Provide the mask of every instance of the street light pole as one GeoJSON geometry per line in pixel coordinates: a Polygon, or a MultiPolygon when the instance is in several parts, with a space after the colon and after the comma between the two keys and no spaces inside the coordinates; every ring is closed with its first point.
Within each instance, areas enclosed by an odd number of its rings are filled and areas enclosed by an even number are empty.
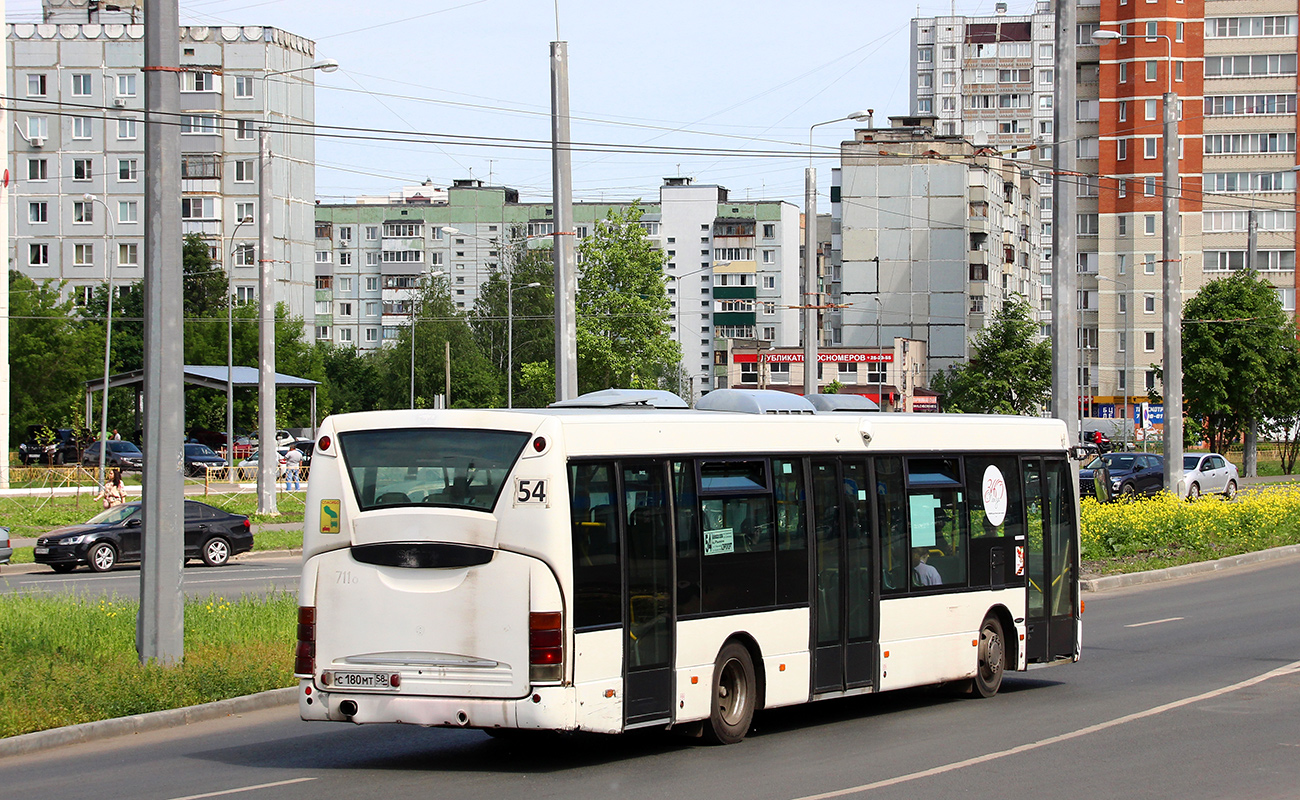
{"type": "MultiPolygon", "coordinates": [[[[513,292],[515,287],[513,282],[509,276],[507,282],[507,405],[508,409],[513,409],[513,292]]],[[[522,288],[534,288],[542,286],[540,282],[532,282],[527,284],[522,288]]]]}
{"type": "Polygon", "coordinates": [[[230,236],[230,244],[227,250],[229,257],[227,272],[228,339],[227,344],[227,385],[226,389],[227,409],[226,419],[227,435],[227,447],[226,456],[227,460],[228,478],[233,476],[234,459],[233,408],[233,314],[234,297],[233,270],[235,260],[234,249],[234,240],[239,229],[245,224],[252,221],[252,217],[245,217],[238,221],[230,236]]]}
{"type": "MultiPolygon", "coordinates": [[[[1164,482],[1166,491],[1179,491],[1183,450],[1182,354],[1181,349],[1182,272],[1179,236],[1180,210],[1180,189],[1178,181],[1179,117],[1179,99],[1173,88],[1172,37],[1162,34],[1134,34],[1147,40],[1164,39],[1166,46],[1167,89],[1163,96],[1162,157],[1162,265],[1164,409],[1163,456],[1165,465],[1164,482]]],[[[1121,35],[1116,31],[1098,30],[1092,34],[1093,40],[1100,44],[1120,39],[1121,35]]]]}
{"type": "MultiPolygon", "coordinates": [[[[408,290],[409,297],[411,321],[410,336],[411,340],[410,357],[410,409],[415,409],[415,364],[416,344],[415,340],[417,317],[415,298],[415,292],[420,287],[421,279],[417,279],[415,284],[408,290]]],[[[430,272],[427,277],[431,279],[443,275],[445,271],[439,270],[430,272]]]]}
{"type": "Polygon", "coordinates": [[[338,61],[324,60],[305,67],[267,72],[262,75],[263,95],[262,123],[259,134],[259,407],[258,512],[264,514],[277,515],[276,486],[278,461],[275,443],[276,424],[275,329],[274,262],[272,255],[273,222],[272,213],[272,157],[268,94],[270,77],[302,71],[318,70],[332,72],[338,69],[338,61]]]}
{"type": "Polygon", "coordinates": [[[846,116],[813,124],[809,129],[809,165],[806,169],[805,178],[804,285],[801,305],[803,312],[802,324],[804,352],[804,396],[816,394],[818,390],[818,319],[819,293],[816,226],[817,214],[817,185],[816,170],[813,164],[813,131],[817,127],[847,120],[857,120],[871,117],[873,110],[854,112],[846,116]]]}
{"type": "Polygon", "coordinates": [[[110,250],[109,239],[115,239],[115,228],[113,218],[105,201],[87,192],[83,197],[83,202],[93,203],[97,202],[104,208],[106,220],[105,256],[106,264],[107,298],[106,331],[104,354],[104,362],[103,385],[101,403],[101,428],[99,438],[98,481],[101,491],[105,488],[105,470],[107,443],[107,424],[112,325],[113,301],[114,297],[113,274],[114,260],[110,250]]]}

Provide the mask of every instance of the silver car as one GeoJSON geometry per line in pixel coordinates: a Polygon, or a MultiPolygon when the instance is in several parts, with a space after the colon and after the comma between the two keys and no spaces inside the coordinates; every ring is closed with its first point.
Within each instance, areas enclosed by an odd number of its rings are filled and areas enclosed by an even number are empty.
{"type": "Polygon", "coordinates": [[[1207,454],[1184,454],[1183,461],[1184,474],[1183,481],[1187,489],[1187,498],[1193,500],[1204,494],[1221,494],[1230,499],[1235,498],[1239,485],[1238,468],[1221,455],[1216,453],[1207,454]]]}
{"type": "Polygon", "coordinates": [[[12,550],[9,531],[8,527],[0,527],[0,564],[5,564],[9,563],[12,555],[12,550]]]}

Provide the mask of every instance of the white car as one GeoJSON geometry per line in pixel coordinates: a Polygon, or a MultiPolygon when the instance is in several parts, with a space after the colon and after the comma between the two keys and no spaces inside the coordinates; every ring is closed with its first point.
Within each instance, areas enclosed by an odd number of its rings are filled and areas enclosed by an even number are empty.
{"type": "MultiPolygon", "coordinates": [[[[249,457],[238,462],[236,467],[238,479],[243,480],[255,480],[258,474],[259,466],[259,451],[254,451],[249,457]]],[[[286,455],[288,451],[288,446],[277,448],[278,456],[277,478],[283,478],[287,469],[286,455]]]]}
{"type": "Polygon", "coordinates": [[[1184,454],[1183,461],[1184,474],[1182,482],[1186,489],[1188,499],[1197,499],[1200,495],[1209,493],[1222,494],[1229,499],[1235,498],[1239,485],[1238,468],[1221,455],[1216,453],[1200,454],[1184,454]]]}

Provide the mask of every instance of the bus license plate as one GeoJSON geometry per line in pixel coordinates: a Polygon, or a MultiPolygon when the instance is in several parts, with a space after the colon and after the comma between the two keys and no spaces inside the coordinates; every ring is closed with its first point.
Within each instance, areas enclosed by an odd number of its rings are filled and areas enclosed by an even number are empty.
{"type": "Polygon", "coordinates": [[[359,689],[392,690],[389,673],[341,672],[333,672],[330,684],[333,688],[344,689],[359,689]]]}

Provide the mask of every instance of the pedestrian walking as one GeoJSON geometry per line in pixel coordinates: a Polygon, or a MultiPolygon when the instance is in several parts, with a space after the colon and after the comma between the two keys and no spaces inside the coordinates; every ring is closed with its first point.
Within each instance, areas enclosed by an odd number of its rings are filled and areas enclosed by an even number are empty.
{"type": "Polygon", "coordinates": [[[296,491],[300,490],[300,484],[301,466],[304,459],[304,455],[295,444],[290,446],[285,458],[286,462],[286,483],[288,491],[296,491]]]}

